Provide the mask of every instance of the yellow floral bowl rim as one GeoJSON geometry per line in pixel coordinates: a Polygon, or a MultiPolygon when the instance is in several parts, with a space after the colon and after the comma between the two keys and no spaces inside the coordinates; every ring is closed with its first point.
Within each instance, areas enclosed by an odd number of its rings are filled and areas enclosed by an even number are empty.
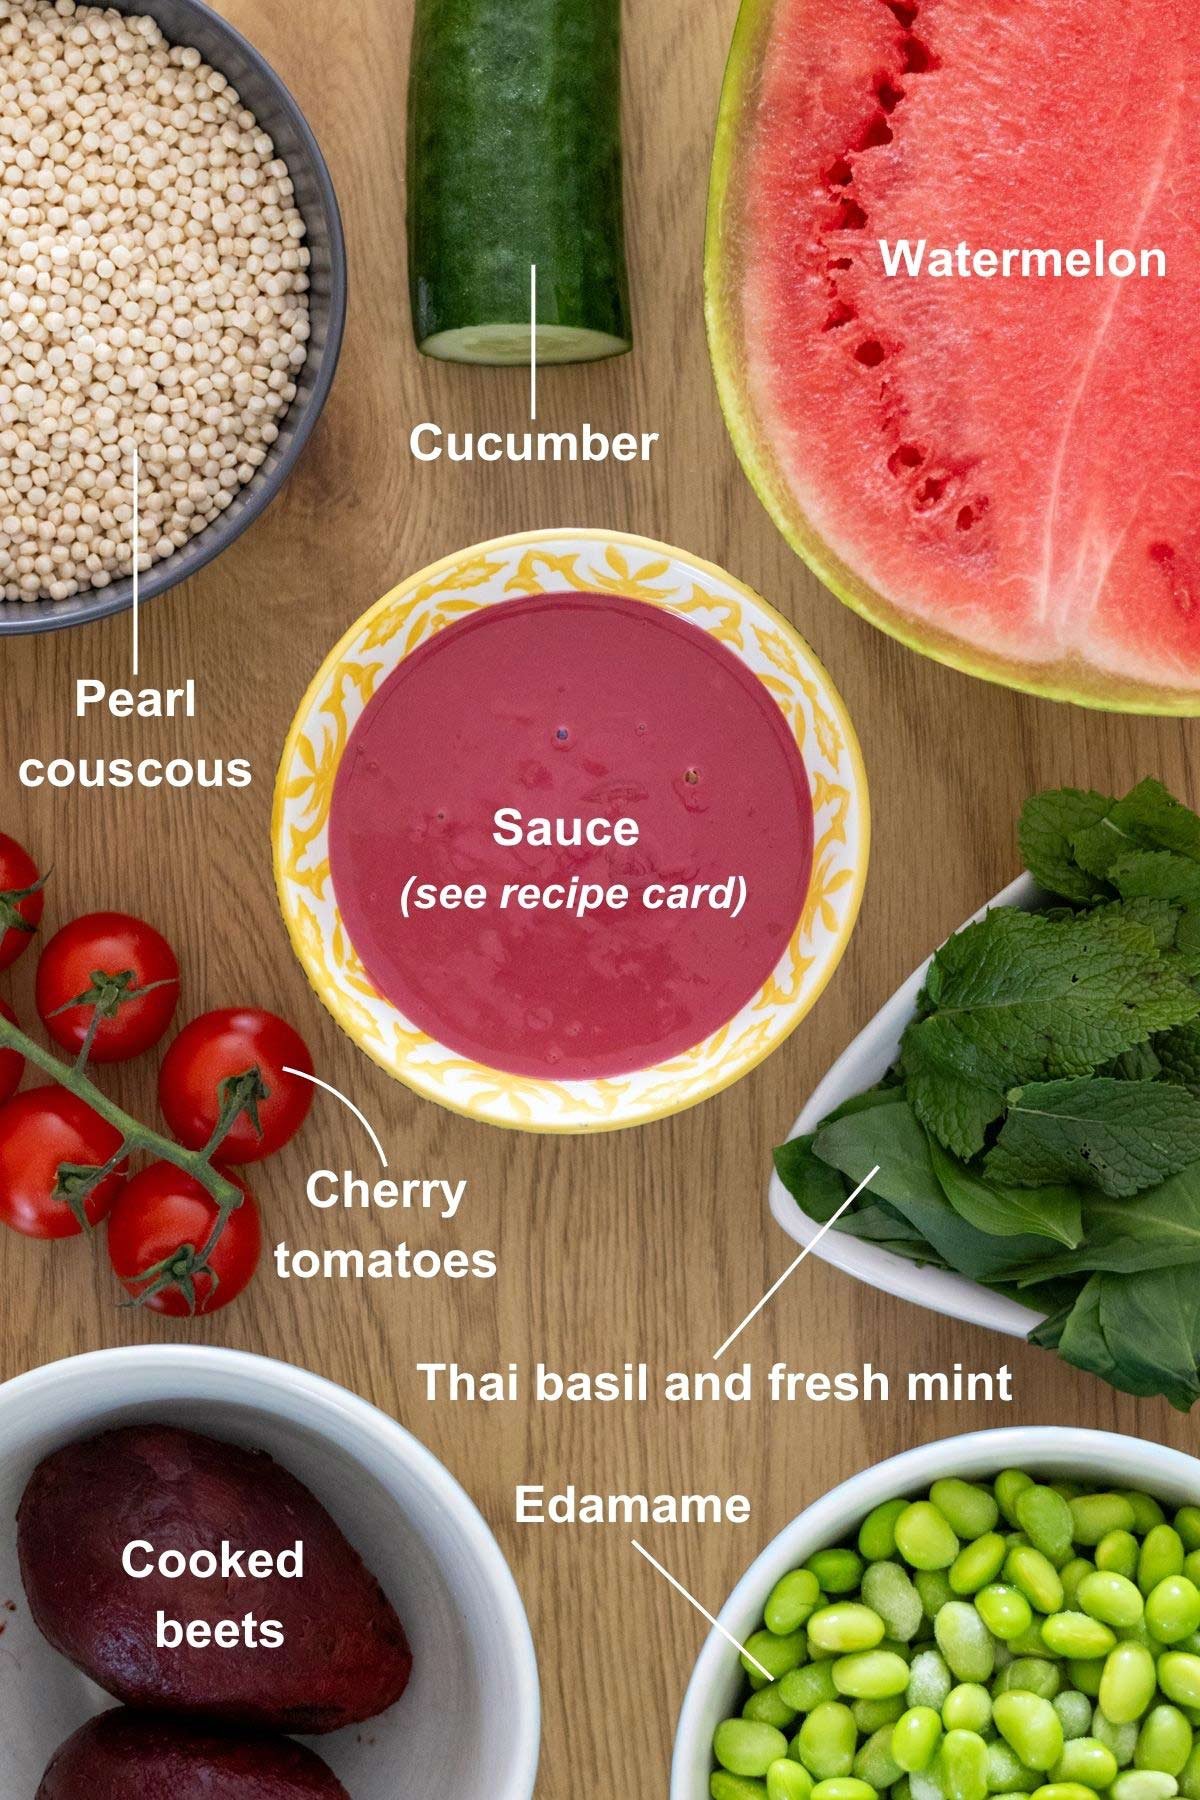
{"type": "Polygon", "coordinates": [[[841,960],[857,920],[869,862],[870,816],[867,781],[859,744],[843,702],[824,668],[795,628],[749,587],[711,562],[666,544],[626,533],[582,528],[534,531],[496,539],[443,558],[397,585],[351,626],[323,663],[298,709],[283,748],[274,795],[272,831],[276,888],[291,943],[315,992],[343,1030],[374,1062],[422,1096],[464,1116],[516,1130],[563,1134],[615,1130],[660,1120],[708,1099],[745,1076],[783,1043],[817,1002],[841,960]],[[772,693],[793,731],[812,783],[815,823],[813,873],[805,909],[791,943],[770,979],[744,1010],[705,1042],[665,1063],[618,1079],[560,1082],[510,1075],[465,1058],[419,1030],[374,989],[348,938],[334,895],[329,869],[327,827],[336,773],[351,732],[375,691],[420,643],[479,608],[515,597],[570,591],[601,592],[664,607],[710,631],[754,671],[772,693]]]}

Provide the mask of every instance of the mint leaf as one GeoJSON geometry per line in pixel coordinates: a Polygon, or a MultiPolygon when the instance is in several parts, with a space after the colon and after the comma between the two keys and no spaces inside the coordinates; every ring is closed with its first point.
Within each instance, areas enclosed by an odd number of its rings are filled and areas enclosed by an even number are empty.
{"type": "Polygon", "coordinates": [[[1079,866],[1071,843],[1076,834],[1101,823],[1115,803],[1112,799],[1090,791],[1063,789],[1036,794],[1024,805],[1019,830],[1019,843],[1025,864],[1039,884],[1050,892],[1080,903],[1088,903],[1104,891],[1103,886],[1079,866]]]}
{"type": "Polygon", "coordinates": [[[1200,862],[1200,817],[1173,796],[1160,781],[1149,778],[1139,784],[1122,800],[1115,805],[1109,817],[1110,825],[1143,846],[1175,851],[1200,862]]]}
{"type": "Polygon", "coordinates": [[[1200,1015],[1200,994],[1158,954],[1148,927],[1114,916],[1079,915],[1065,922],[1001,907],[950,940],[935,957],[925,988],[930,1014],[908,1028],[901,1053],[909,1096],[922,1123],[964,1162],[983,1149],[988,1127],[1002,1115],[1009,1089],[1038,1079],[1086,1075],[1160,1031],[1200,1015]]]}
{"type": "Polygon", "coordinates": [[[1109,879],[1124,899],[1150,898],[1191,906],[1200,906],[1200,863],[1167,851],[1136,850],[1124,854],[1111,865],[1109,879]]]}
{"type": "Polygon", "coordinates": [[[1154,1041],[1154,1052],[1159,1063],[1162,1079],[1188,1089],[1200,1097],[1200,1022],[1192,1023],[1161,1034],[1154,1041]]]}
{"type": "Polygon", "coordinates": [[[1180,924],[1183,916],[1181,908],[1164,899],[1143,897],[1116,900],[1096,907],[1088,916],[1093,929],[1102,929],[1109,923],[1142,928],[1150,944],[1163,953],[1176,948],[1180,924]]]}
{"type": "Polygon", "coordinates": [[[1100,1276],[1099,1319],[1104,1341],[1117,1373],[1109,1377],[1121,1390],[1145,1397],[1162,1394],[1176,1408],[1187,1413],[1200,1396],[1197,1367],[1200,1348],[1200,1310],[1196,1303],[1196,1281],[1194,1269],[1173,1268],[1122,1278],[1109,1275],[1100,1276]]]}
{"type": "Polygon", "coordinates": [[[978,1230],[997,1237],[1008,1238],[1029,1234],[1053,1239],[1074,1251],[1083,1236],[1081,1191],[1068,1187],[1044,1187],[1036,1190],[998,1187],[990,1184],[948,1154],[936,1141],[930,1143],[931,1163],[946,1198],[963,1219],[978,1230]]]}
{"type": "Polygon", "coordinates": [[[1184,1089],[1159,1082],[1133,1082],[1097,1077],[1027,1085],[1013,1095],[1003,1129],[984,1166],[989,1178],[1001,1184],[1028,1187],[1060,1182],[1090,1183],[1112,1197],[1133,1196],[1200,1160],[1200,1102],[1184,1089]]]}

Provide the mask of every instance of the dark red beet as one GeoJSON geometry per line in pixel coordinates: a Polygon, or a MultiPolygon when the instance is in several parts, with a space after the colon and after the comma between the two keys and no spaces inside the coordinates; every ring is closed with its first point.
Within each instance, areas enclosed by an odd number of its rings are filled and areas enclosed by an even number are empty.
{"type": "Polygon", "coordinates": [[[35,1800],[168,1800],[349,1800],[345,1789],[319,1757],[303,1746],[269,1734],[246,1734],[192,1724],[163,1715],[136,1714],[119,1708],[91,1721],[66,1741],[49,1764],[35,1800]]]}
{"type": "Polygon", "coordinates": [[[69,1446],[43,1460],[28,1483],[17,1518],[20,1565],[33,1616],[50,1643],[108,1692],[126,1704],[236,1725],[308,1735],[329,1732],[372,1718],[400,1698],[411,1672],[411,1654],[400,1622],[379,1585],[331,1518],[303,1485],[268,1456],[173,1428],[134,1426],[69,1446]],[[303,1578],[230,1576],[132,1579],[121,1566],[126,1546],[143,1539],[162,1551],[259,1550],[278,1555],[304,1542],[303,1578]],[[174,1621],[187,1622],[279,1621],[286,1638],[282,1647],[157,1646],[158,1610],[174,1621]]]}

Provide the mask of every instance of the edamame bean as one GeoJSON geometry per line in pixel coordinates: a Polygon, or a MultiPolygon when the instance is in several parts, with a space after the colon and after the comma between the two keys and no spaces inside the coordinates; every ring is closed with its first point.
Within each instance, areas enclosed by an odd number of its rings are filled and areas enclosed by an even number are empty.
{"type": "Polygon", "coordinates": [[[878,1800],[876,1790],[869,1784],[852,1776],[827,1778],[817,1783],[812,1791],[812,1800],[878,1800]]]}
{"type": "Polygon", "coordinates": [[[1158,1684],[1168,1699],[1188,1708],[1200,1707],[1200,1655],[1185,1652],[1169,1651],[1160,1657],[1157,1667],[1158,1684]]]}
{"type": "Polygon", "coordinates": [[[743,1720],[727,1720],[718,1727],[714,1737],[714,1754],[723,1769],[732,1775],[746,1777],[764,1777],[772,1762],[787,1755],[787,1741],[782,1732],[771,1726],[758,1722],[743,1720]]]}
{"type": "Polygon", "coordinates": [[[1104,1659],[1094,1659],[1085,1661],[1074,1661],[1067,1664],[1068,1677],[1072,1685],[1089,1697],[1094,1699],[1098,1697],[1104,1668],[1104,1659]]]}
{"type": "Polygon", "coordinates": [[[971,1731],[955,1730],[947,1733],[942,1742],[937,1759],[937,1778],[945,1800],[986,1800],[988,1792],[988,1763],[987,1746],[982,1737],[971,1731]]]}
{"type": "Polygon", "coordinates": [[[999,1518],[999,1506],[992,1494],[982,1486],[953,1478],[936,1481],[930,1491],[930,1501],[943,1515],[960,1538],[972,1540],[994,1531],[999,1518]]]}
{"type": "Polygon", "coordinates": [[[926,1571],[948,1569],[958,1554],[960,1547],[959,1539],[945,1515],[931,1501],[920,1501],[909,1504],[895,1522],[896,1546],[905,1560],[915,1569],[926,1571]]]}
{"type": "Polygon", "coordinates": [[[1029,1630],[1033,1619],[1032,1609],[1027,1599],[1016,1587],[1006,1583],[992,1583],[975,1594],[975,1606],[991,1634],[1008,1644],[1029,1630]]]}
{"type": "Polygon", "coordinates": [[[1063,1601],[1062,1582],[1052,1562],[1035,1545],[1012,1547],[1005,1561],[1005,1579],[1022,1592],[1036,1610],[1048,1614],[1060,1611],[1063,1601]]]}
{"type": "Polygon", "coordinates": [[[979,1682],[988,1680],[994,1672],[994,1649],[988,1629],[974,1606],[964,1601],[952,1601],[941,1609],[935,1622],[935,1635],[938,1647],[947,1665],[959,1681],[979,1682]]]}
{"type": "Polygon", "coordinates": [[[1107,1656],[1099,1686],[1098,1695],[1101,1712],[1115,1725],[1129,1723],[1140,1718],[1151,1703],[1158,1680],[1154,1658],[1144,1646],[1132,1643],[1122,1643],[1107,1656]]]}
{"type": "Polygon", "coordinates": [[[863,1601],[883,1618],[889,1636],[907,1642],[915,1637],[922,1623],[924,1612],[920,1596],[908,1574],[897,1562],[882,1561],[873,1564],[866,1570],[862,1585],[863,1601]]]}
{"type": "Polygon", "coordinates": [[[1161,1772],[1128,1770],[1121,1773],[1109,1789],[1111,1800],[1172,1800],[1179,1790],[1176,1778],[1161,1772]]]}
{"type": "Polygon", "coordinates": [[[1194,1633],[1200,1626],[1200,1590],[1184,1574],[1164,1578],[1147,1595],[1145,1603],[1146,1626],[1152,1637],[1160,1643],[1174,1644],[1194,1633]]]}
{"type": "Polygon", "coordinates": [[[910,1667],[910,1677],[907,1692],[909,1707],[928,1707],[939,1713],[954,1684],[953,1677],[947,1664],[939,1651],[933,1649],[917,1653],[910,1667]]]}
{"type": "Polygon", "coordinates": [[[1092,1737],[1079,1737],[1065,1743],[1062,1755],[1052,1771],[1053,1781],[1076,1783],[1096,1792],[1102,1791],[1110,1786],[1118,1774],[1118,1767],[1115,1755],[1109,1747],[1092,1737]]]}
{"type": "Polygon", "coordinates": [[[827,1594],[838,1595],[855,1591],[859,1585],[864,1571],[864,1561],[853,1550],[845,1548],[833,1548],[820,1551],[808,1559],[805,1567],[816,1576],[822,1590],[827,1594]]]}
{"type": "Polygon", "coordinates": [[[1112,1750],[1120,1769],[1133,1764],[1139,1730],[1138,1722],[1134,1721],[1116,1725],[1106,1718],[1098,1705],[1093,1715],[1092,1735],[1112,1750]]]}
{"type": "Polygon", "coordinates": [[[1166,1522],[1166,1515],[1160,1503],[1151,1496],[1140,1490],[1122,1490],[1122,1497],[1129,1501],[1134,1511],[1134,1523],[1132,1528],[1138,1535],[1145,1536],[1156,1526],[1166,1522]]]}
{"type": "Polygon", "coordinates": [[[1142,1723],[1135,1752],[1134,1762],[1135,1768],[1156,1770],[1176,1776],[1181,1774],[1192,1753],[1194,1741],[1192,1728],[1184,1714],[1175,1706],[1160,1704],[1152,1708],[1142,1723]]]}
{"type": "Polygon", "coordinates": [[[1034,1790],[1035,1800],[1094,1800],[1094,1792],[1081,1784],[1068,1782],[1052,1782],[1043,1785],[1034,1790]]]}
{"type": "Polygon", "coordinates": [[[851,1708],[859,1732],[868,1738],[886,1727],[889,1731],[903,1714],[908,1704],[903,1693],[881,1699],[859,1699],[854,1701],[851,1708]]]}
{"type": "Polygon", "coordinates": [[[1138,1586],[1146,1597],[1163,1580],[1183,1573],[1185,1554],[1182,1540],[1173,1527],[1164,1524],[1154,1528],[1142,1542],[1139,1554],[1137,1573],[1138,1586]]]}
{"type": "Polygon", "coordinates": [[[1200,1800],[1200,1743],[1193,1750],[1180,1777],[1180,1790],[1187,1800],[1200,1800]]]}
{"type": "Polygon", "coordinates": [[[877,1506],[863,1522],[858,1535],[858,1548],[861,1555],[869,1562],[883,1561],[894,1556],[896,1548],[895,1529],[896,1522],[909,1503],[903,1499],[896,1499],[877,1506]]]}
{"type": "Polygon", "coordinates": [[[902,1770],[910,1774],[924,1771],[930,1767],[939,1749],[943,1733],[942,1721],[937,1711],[928,1706],[917,1706],[909,1709],[895,1725],[892,1737],[892,1754],[902,1770]]]}
{"type": "Polygon", "coordinates": [[[1086,1695],[1074,1690],[1069,1690],[1056,1695],[1052,1702],[1063,1726],[1065,1740],[1070,1741],[1091,1735],[1093,1705],[1086,1695]]]}
{"type": "Polygon", "coordinates": [[[1040,1773],[1027,1769],[1007,1743],[1002,1738],[997,1738],[988,1743],[989,1779],[989,1788],[993,1793],[1014,1792],[1031,1793],[1040,1783],[1040,1773]]]}
{"type": "Polygon", "coordinates": [[[719,1770],[711,1776],[709,1791],[712,1800],[766,1800],[769,1791],[762,1781],[738,1777],[719,1770]]]}
{"type": "Polygon", "coordinates": [[[773,1762],[767,1770],[765,1791],[768,1800],[810,1800],[814,1785],[812,1778],[802,1764],[788,1757],[773,1762]]]}
{"type": "Polygon", "coordinates": [[[755,1632],[746,1642],[741,1664],[751,1678],[760,1674],[755,1664],[761,1664],[773,1680],[777,1681],[807,1660],[807,1649],[803,1632],[798,1631],[787,1637],[780,1637],[768,1631],[755,1632]]]}
{"type": "Polygon", "coordinates": [[[1052,1488],[1034,1485],[1022,1492],[1017,1498],[1016,1509],[1019,1526],[1035,1549],[1040,1551],[1057,1569],[1070,1560],[1073,1538],[1073,1517],[1070,1503],[1052,1488]]]}
{"type": "Polygon", "coordinates": [[[1064,1741],[1062,1724],[1050,1701],[1028,1691],[1009,1691],[995,1698],[993,1712],[995,1726],[1022,1762],[1031,1769],[1047,1771],[1055,1766],[1063,1752],[1064,1741]]]}
{"type": "Polygon", "coordinates": [[[891,1746],[893,1727],[887,1726],[872,1734],[861,1746],[856,1755],[852,1771],[854,1777],[865,1782],[878,1792],[888,1789],[905,1773],[894,1757],[891,1746]]]}
{"type": "Polygon", "coordinates": [[[993,1695],[999,1692],[1027,1692],[1052,1702],[1062,1688],[1062,1676],[1056,1665],[1044,1658],[1023,1657],[1014,1659],[994,1687],[993,1695]]]}
{"type": "Polygon", "coordinates": [[[792,1672],[783,1678],[779,1684],[781,1697],[799,1713],[809,1713],[819,1705],[837,1699],[837,1690],[832,1671],[832,1661],[819,1663],[813,1663],[792,1672]]]}
{"type": "Polygon", "coordinates": [[[769,1595],[764,1612],[764,1619],[768,1630],[782,1637],[788,1637],[804,1625],[820,1603],[820,1586],[816,1576],[810,1569],[798,1569],[782,1577],[769,1595]]]}
{"type": "Polygon", "coordinates": [[[946,1731],[958,1729],[972,1731],[984,1736],[991,1723],[992,1713],[991,1697],[985,1687],[977,1683],[962,1683],[954,1688],[947,1697],[942,1710],[942,1721],[946,1731]]]}
{"type": "Polygon", "coordinates": [[[1131,1579],[1115,1572],[1096,1570],[1081,1581],[1076,1596],[1078,1604],[1084,1612],[1110,1626],[1126,1630],[1136,1625],[1142,1618],[1145,1603],[1141,1592],[1131,1579]]]}
{"type": "Polygon", "coordinates": [[[1185,1505],[1178,1510],[1173,1521],[1174,1527],[1183,1542],[1186,1551],[1190,1553],[1200,1549],[1200,1505],[1185,1505]]]}
{"type": "Polygon", "coordinates": [[[1115,1531],[1109,1533],[1096,1548],[1095,1560],[1098,1569],[1120,1573],[1131,1579],[1136,1578],[1139,1553],[1138,1540],[1129,1531],[1115,1531]]]}
{"type": "Polygon", "coordinates": [[[1041,1627],[1042,1639],[1048,1649],[1058,1655],[1077,1660],[1088,1660],[1104,1656],[1115,1647],[1117,1641],[1114,1633],[1107,1625],[1083,1612],[1058,1612],[1046,1618],[1041,1627]]]}
{"type": "Polygon", "coordinates": [[[1008,1550],[1007,1542],[999,1533],[988,1533],[964,1546],[951,1566],[948,1579],[953,1593],[962,1596],[973,1595],[995,1579],[1004,1564],[1008,1550]]]}
{"type": "Polygon", "coordinates": [[[946,1570],[919,1570],[913,1577],[914,1585],[921,1599],[926,1618],[932,1622],[941,1608],[954,1597],[946,1570]]]}
{"type": "Polygon", "coordinates": [[[808,1621],[808,1640],[811,1645],[840,1656],[873,1648],[887,1635],[884,1620],[870,1608],[858,1602],[842,1602],[817,1610],[808,1621]]]}
{"type": "Polygon", "coordinates": [[[833,1678],[840,1694],[853,1698],[876,1699],[905,1693],[909,1679],[909,1664],[894,1651],[875,1649],[841,1657],[833,1664],[833,1678]]]}
{"type": "Polygon", "coordinates": [[[813,1710],[805,1720],[795,1741],[800,1760],[817,1781],[850,1775],[857,1746],[857,1733],[850,1708],[838,1702],[825,1702],[813,1710]]]}
{"type": "Polygon", "coordinates": [[[796,1709],[788,1705],[781,1693],[779,1683],[774,1683],[750,1694],[742,1710],[742,1717],[756,1722],[769,1724],[782,1731],[786,1731],[793,1723],[797,1715],[796,1709]]]}
{"type": "Polygon", "coordinates": [[[1094,1564],[1084,1558],[1076,1556],[1072,1558],[1059,1572],[1064,1591],[1064,1605],[1067,1610],[1076,1609],[1078,1590],[1083,1580],[1094,1571],[1094,1564]]]}
{"type": "Polygon", "coordinates": [[[1134,1507],[1129,1499],[1117,1492],[1083,1495],[1069,1503],[1072,1520],[1073,1539],[1079,1544],[1096,1548],[1111,1532],[1132,1532],[1136,1519],[1134,1507]]]}
{"type": "Polygon", "coordinates": [[[1034,1485],[1032,1477],[1020,1470],[1006,1470],[997,1477],[994,1484],[994,1491],[1001,1512],[1010,1525],[1016,1526],[1018,1522],[1016,1510],[1016,1502],[1022,1492],[1034,1485]]]}

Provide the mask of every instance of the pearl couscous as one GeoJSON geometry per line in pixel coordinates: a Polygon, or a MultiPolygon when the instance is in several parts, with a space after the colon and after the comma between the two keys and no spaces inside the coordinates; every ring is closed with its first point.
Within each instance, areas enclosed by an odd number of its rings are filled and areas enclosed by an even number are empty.
{"type": "Polygon", "coordinates": [[[135,452],[139,462],[139,567],[144,569],[183,546],[225,509],[267,456],[307,355],[309,255],[286,164],[228,82],[192,48],[168,44],[153,20],[66,0],[12,0],[0,6],[0,597],[10,600],[62,599],[109,583],[132,569],[132,486],[135,452]]]}

